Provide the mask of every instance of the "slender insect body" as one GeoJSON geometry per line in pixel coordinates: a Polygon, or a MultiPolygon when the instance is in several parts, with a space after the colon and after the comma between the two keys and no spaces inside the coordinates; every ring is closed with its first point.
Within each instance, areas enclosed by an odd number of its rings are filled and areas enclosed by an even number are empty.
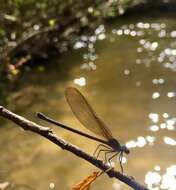
{"type": "Polygon", "coordinates": [[[123,153],[129,154],[130,151],[128,149],[125,145],[121,145],[113,136],[111,132],[105,124],[97,115],[92,108],[85,98],[76,88],[70,87],[66,89],[65,94],[66,99],[72,111],[79,121],[88,129],[98,135],[102,136],[103,138],[107,140],[100,139],[98,138],[82,132],[59,123],[58,122],[47,117],[40,113],[38,113],[38,117],[54,124],[68,130],[88,138],[97,141],[101,143],[97,148],[95,151],[96,152],[101,145],[103,147],[107,149],[102,149],[98,151],[98,153],[97,158],[100,153],[101,152],[105,152],[105,159],[108,153],[116,153],[108,159],[110,161],[113,157],[118,155],[120,152],[119,158],[121,169],[122,173],[123,172],[122,161],[123,153]],[[106,146],[105,145],[109,145],[109,148],[106,146]]]}

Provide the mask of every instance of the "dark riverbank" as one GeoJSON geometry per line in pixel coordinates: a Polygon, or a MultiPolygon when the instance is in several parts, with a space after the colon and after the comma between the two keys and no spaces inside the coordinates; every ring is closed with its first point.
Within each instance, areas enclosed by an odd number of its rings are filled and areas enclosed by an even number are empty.
{"type": "Polygon", "coordinates": [[[105,21],[114,20],[123,17],[130,17],[135,15],[144,14],[156,15],[163,11],[172,14],[176,8],[176,4],[173,0],[166,3],[162,1],[152,1],[148,0],[145,4],[138,1],[128,1],[128,3],[123,3],[119,4],[115,3],[106,3],[106,1],[102,1],[102,3],[92,3],[91,1],[87,1],[84,5],[78,2],[66,2],[62,5],[56,2],[52,5],[44,4],[38,4],[34,2],[28,4],[22,1],[18,4],[5,2],[1,8],[1,28],[0,35],[2,36],[1,41],[1,58],[0,73],[1,78],[0,85],[1,93],[0,91],[1,103],[8,98],[8,93],[14,89],[16,85],[16,80],[26,71],[32,69],[39,69],[41,72],[49,67],[55,67],[51,60],[55,57],[61,56],[65,52],[71,49],[76,39],[80,36],[84,34],[88,36],[92,34],[97,26],[105,21]]]}

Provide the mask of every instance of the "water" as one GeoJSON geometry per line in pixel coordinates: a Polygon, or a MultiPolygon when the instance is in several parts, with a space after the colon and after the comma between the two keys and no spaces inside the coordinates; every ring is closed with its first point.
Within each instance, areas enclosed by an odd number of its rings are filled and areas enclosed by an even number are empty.
{"type": "MultiPolygon", "coordinates": [[[[89,133],[76,119],[72,113],[64,97],[64,89],[68,86],[75,86],[83,93],[97,113],[102,118],[112,131],[114,136],[122,143],[126,144],[130,148],[131,153],[123,159],[125,173],[134,177],[138,181],[142,183],[146,183],[150,189],[157,187],[161,189],[174,189],[176,186],[176,182],[175,178],[176,174],[175,154],[176,138],[175,134],[176,122],[175,106],[176,96],[175,84],[176,80],[175,76],[176,66],[176,37],[175,16],[162,16],[158,17],[143,17],[123,18],[104,25],[100,25],[91,37],[83,36],[78,39],[74,46],[74,50],[66,52],[63,56],[51,61],[57,63],[55,67],[43,72],[35,71],[25,73],[18,85],[16,92],[13,93],[9,99],[9,108],[14,109],[18,113],[34,121],[49,126],[49,125],[36,119],[34,113],[40,111],[70,126],[89,133]]],[[[3,120],[1,130],[1,136],[0,145],[1,149],[0,162],[0,181],[8,181],[13,184],[25,184],[38,189],[60,189],[65,190],[71,188],[71,186],[80,181],[96,169],[85,161],[78,158],[68,152],[59,149],[53,144],[35,134],[23,131],[11,123],[3,120]]],[[[54,131],[63,138],[75,144],[90,153],[94,151],[97,143],[58,128],[53,126],[54,131]]],[[[94,189],[128,189],[127,186],[114,179],[110,179],[104,175],[99,178],[92,187],[94,189]]],[[[116,161],[116,168],[119,169],[119,165],[116,161]]]]}

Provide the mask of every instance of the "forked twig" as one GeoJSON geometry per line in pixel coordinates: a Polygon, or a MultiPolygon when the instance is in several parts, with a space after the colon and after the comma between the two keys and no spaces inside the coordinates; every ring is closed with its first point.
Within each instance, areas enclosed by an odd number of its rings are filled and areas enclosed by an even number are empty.
{"type": "Polygon", "coordinates": [[[111,167],[105,164],[100,160],[98,160],[94,157],[86,153],[86,152],[72,144],[62,139],[55,134],[51,129],[37,124],[31,121],[27,120],[27,119],[16,114],[1,106],[0,107],[0,115],[3,117],[8,119],[12,121],[21,127],[25,130],[28,130],[36,133],[46,138],[63,149],[64,149],[87,161],[98,168],[106,172],[109,177],[113,177],[123,182],[131,187],[136,190],[150,190],[136,181],[135,180],[135,179],[119,172],[115,170],[110,168],[111,167]]]}

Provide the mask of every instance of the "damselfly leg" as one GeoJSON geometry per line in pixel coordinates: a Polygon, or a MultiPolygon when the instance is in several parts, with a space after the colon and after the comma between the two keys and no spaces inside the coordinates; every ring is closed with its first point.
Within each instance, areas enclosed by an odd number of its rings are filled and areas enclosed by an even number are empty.
{"type": "Polygon", "coordinates": [[[107,160],[107,155],[116,151],[111,150],[113,149],[111,148],[110,147],[103,144],[99,144],[93,154],[94,158],[95,156],[97,160],[102,152],[103,154],[104,152],[104,162],[107,163],[108,159],[107,160]]]}
{"type": "Polygon", "coordinates": [[[123,174],[122,160],[123,156],[123,152],[119,152],[114,151],[109,147],[103,144],[99,144],[93,154],[93,156],[97,158],[98,159],[100,155],[100,154],[104,152],[104,161],[105,163],[109,163],[112,168],[111,162],[113,158],[119,155],[119,159],[121,171],[123,174]],[[110,154],[114,154],[112,156],[108,158],[109,153],[110,154]],[[103,147],[102,148],[102,149],[99,148],[103,147]],[[120,155],[118,154],[120,153],[120,155]]]}
{"type": "Polygon", "coordinates": [[[123,168],[122,164],[123,152],[121,152],[109,151],[111,152],[106,152],[105,155],[105,159],[107,163],[107,154],[115,152],[112,156],[108,158],[108,162],[110,165],[111,167],[111,162],[113,158],[118,156],[119,155],[119,157],[118,157],[120,165],[121,171],[123,174],[123,168]],[[118,154],[120,153],[120,155],[118,154]]]}
{"type": "Polygon", "coordinates": [[[119,157],[119,161],[121,169],[122,174],[123,172],[122,160],[123,158],[123,151],[121,151],[119,157]]]}
{"type": "Polygon", "coordinates": [[[111,148],[110,147],[105,145],[106,144],[99,144],[96,148],[93,154],[93,156],[97,158],[97,160],[102,149],[100,149],[101,147],[105,148],[102,150],[111,150],[111,148]]]}
{"type": "MultiPolygon", "coordinates": [[[[105,162],[110,164],[111,167],[111,159],[108,158],[109,153],[110,154],[112,154],[116,151],[111,150],[106,152],[105,153],[105,162]]],[[[111,158],[111,157],[110,156],[110,158],[111,158]]]]}
{"type": "MultiPolygon", "coordinates": [[[[98,159],[100,155],[100,154],[104,152],[104,161],[105,163],[109,163],[111,167],[111,163],[109,158],[108,160],[108,154],[111,154],[117,151],[113,151],[110,147],[103,144],[99,144],[95,150],[93,154],[94,158],[95,156],[97,160],[98,159]]],[[[117,156],[117,153],[116,154],[117,156]]]]}

